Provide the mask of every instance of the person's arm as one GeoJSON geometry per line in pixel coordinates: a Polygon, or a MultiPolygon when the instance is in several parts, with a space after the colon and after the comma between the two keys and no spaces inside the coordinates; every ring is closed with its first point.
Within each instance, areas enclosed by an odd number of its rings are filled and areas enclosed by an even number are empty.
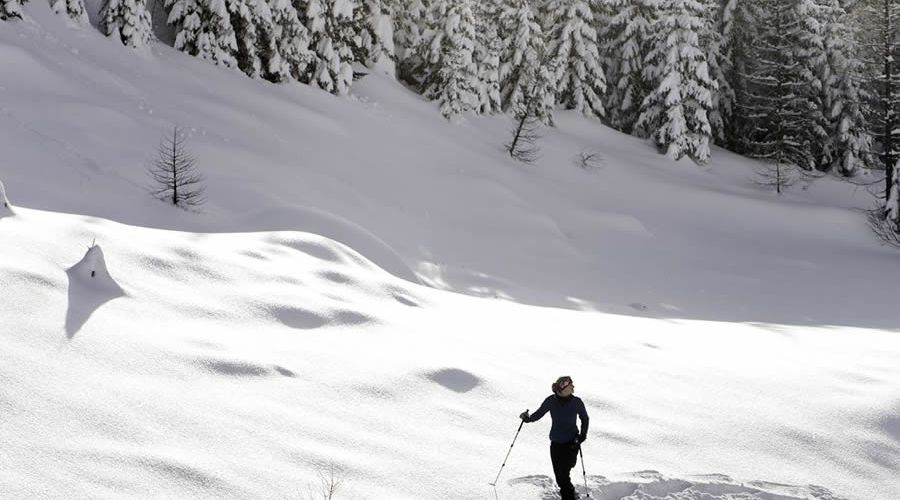
{"type": "Polygon", "coordinates": [[[550,409],[550,398],[547,398],[535,412],[526,418],[522,418],[526,422],[534,422],[538,420],[544,416],[550,409]]]}
{"type": "Polygon", "coordinates": [[[589,417],[587,413],[586,408],[583,401],[579,400],[580,406],[578,412],[579,417],[581,422],[581,430],[579,438],[579,443],[583,442],[587,439],[587,435],[589,426],[589,417]]]}

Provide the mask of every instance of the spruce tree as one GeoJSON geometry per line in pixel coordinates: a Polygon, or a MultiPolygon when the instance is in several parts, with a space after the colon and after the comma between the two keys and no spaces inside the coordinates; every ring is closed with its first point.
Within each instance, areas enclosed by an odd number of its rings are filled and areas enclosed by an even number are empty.
{"type": "Polygon", "coordinates": [[[652,39],[645,74],[650,80],[658,83],[644,100],[636,127],[643,135],[652,137],[659,149],[675,160],[687,156],[699,163],[707,163],[710,155],[709,144],[712,132],[708,117],[714,106],[712,91],[716,88],[716,83],[709,77],[706,51],[700,45],[699,34],[704,27],[703,6],[698,0],[664,0],[661,6],[661,22],[655,35],[652,39]]]}
{"type": "Polygon", "coordinates": [[[65,13],[74,21],[79,24],[86,24],[89,22],[87,13],[85,9],[84,0],[51,0],[51,10],[55,13],[60,14],[65,13]]]}
{"type": "Polygon", "coordinates": [[[741,112],[745,119],[743,134],[745,152],[751,156],[789,163],[805,170],[814,170],[825,156],[825,125],[821,102],[822,83],[815,71],[824,50],[816,41],[816,25],[807,14],[807,0],[760,0],[758,15],[758,32],[752,47],[746,74],[741,75],[746,81],[741,112]]]}
{"type": "Polygon", "coordinates": [[[166,6],[169,10],[168,23],[174,26],[176,35],[174,47],[186,53],[226,67],[237,67],[237,43],[225,0],[166,0],[166,6]]]}
{"type": "Polygon", "coordinates": [[[417,75],[416,70],[422,66],[420,45],[426,26],[427,4],[422,0],[389,0],[389,8],[393,21],[393,30],[394,48],[398,77],[402,80],[416,87],[420,86],[422,82],[421,78],[417,75]]]}
{"type": "Polygon", "coordinates": [[[872,166],[885,172],[883,188],[887,214],[894,214],[894,227],[900,229],[900,211],[897,190],[898,173],[897,166],[900,155],[900,69],[896,66],[900,57],[900,38],[897,33],[900,28],[900,5],[894,0],[861,0],[857,10],[857,30],[861,48],[865,85],[870,98],[866,107],[866,117],[873,143],[867,158],[872,166]]]}
{"type": "Polygon", "coordinates": [[[348,93],[353,80],[354,40],[355,36],[353,22],[356,5],[355,0],[309,0],[306,15],[307,27],[311,35],[311,46],[314,56],[312,64],[311,83],[328,92],[339,95],[348,93]]]}
{"type": "Polygon", "coordinates": [[[18,19],[22,19],[22,11],[21,6],[24,4],[25,0],[0,0],[0,20],[18,19]]]}
{"type": "Polygon", "coordinates": [[[749,72],[748,67],[751,43],[754,39],[755,17],[754,0],[723,0],[722,2],[710,1],[709,7],[709,32],[708,61],[711,75],[717,85],[714,95],[715,106],[710,116],[710,123],[713,130],[713,136],[717,143],[733,151],[741,152],[742,143],[740,135],[743,128],[742,98],[747,94],[745,75],[749,72]]]}
{"type": "Polygon", "coordinates": [[[474,15],[469,0],[434,0],[430,5],[426,18],[429,24],[420,42],[421,63],[418,70],[422,79],[422,93],[428,98],[439,102],[441,113],[446,117],[451,119],[465,113],[474,111],[478,107],[479,81],[479,70],[474,58],[476,36],[474,15]]]}
{"type": "Polygon", "coordinates": [[[274,65],[278,66],[278,54],[274,35],[275,27],[273,23],[271,10],[265,0],[226,0],[232,27],[237,45],[236,60],[239,69],[252,78],[262,77],[264,66],[267,70],[270,62],[275,58],[274,65]]]}
{"type": "MultiPolygon", "coordinates": [[[[512,0],[501,7],[499,19],[499,31],[501,39],[500,65],[499,72],[501,105],[504,111],[514,110],[522,106],[527,96],[539,101],[545,100],[539,96],[529,96],[536,81],[538,73],[543,65],[546,51],[542,29],[537,20],[536,13],[531,9],[528,0],[512,0]]],[[[540,119],[549,121],[549,116],[542,111],[540,119]]]]}
{"type": "Polygon", "coordinates": [[[146,0],[106,0],[100,11],[100,29],[105,35],[116,38],[124,45],[134,48],[146,46],[152,37],[152,26],[150,14],[146,7],[146,0]]]}
{"type": "Polygon", "coordinates": [[[548,34],[548,56],[558,70],[555,76],[556,102],[568,109],[573,109],[587,116],[604,116],[605,110],[602,97],[606,90],[606,78],[601,62],[594,9],[590,0],[549,0],[544,9],[545,30],[548,34]]]}
{"type": "Polygon", "coordinates": [[[390,19],[387,6],[383,0],[359,0],[359,6],[354,10],[353,21],[353,28],[357,35],[353,39],[353,51],[355,61],[367,67],[373,67],[383,57],[390,59],[394,57],[393,33],[390,27],[390,19]]]}
{"type": "Polygon", "coordinates": [[[600,25],[601,53],[608,83],[605,101],[607,114],[607,120],[610,125],[626,133],[632,133],[640,111],[641,104],[652,86],[643,73],[645,59],[649,51],[648,44],[659,21],[659,0],[608,0],[602,3],[600,25]]]}
{"type": "Polygon", "coordinates": [[[300,18],[296,5],[287,0],[268,0],[272,18],[273,33],[275,44],[274,49],[278,56],[273,55],[265,69],[265,78],[271,81],[279,82],[293,79],[299,81],[308,80],[309,66],[314,58],[310,48],[310,35],[300,18]]]}
{"type": "Polygon", "coordinates": [[[850,176],[854,174],[864,155],[871,147],[871,136],[867,129],[863,109],[865,94],[859,83],[863,73],[862,63],[858,57],[859,49],[849,25],[849,17],[839,0],[822,0],[824,47],[827,58],[827,69],[824,81],[825,88],[824,107],[828,121],[829,147],[831,162],[824,170],[836,169],[841,175],[850,176]]]}
{"type": "Polygon", "coordinates": [[[498,0],[482,0],[475,5],[475,15],[477,24],[474,57],[479,69],[478,83],[479,85],[477,111],[482,114],[492,114],[502,111],[500,92],[500,55],[502,44],[498,27],[500,10],[498,0]]]}

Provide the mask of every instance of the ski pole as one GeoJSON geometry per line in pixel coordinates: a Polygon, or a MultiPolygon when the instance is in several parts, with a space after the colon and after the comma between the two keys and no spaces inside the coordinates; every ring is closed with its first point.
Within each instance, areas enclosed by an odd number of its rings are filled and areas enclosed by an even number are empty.
{"type": "Polygon", "coordinates": [[[582,465],[584,482],[585,493],[588,498],[590,498],[590,494],[588,491],[586,477],[586,471],[584,463],[583,454],[581,446],[579,444],[579,457],[580,455],[582,465]]]}
{"type": "Polygon", "coordinates": [[[499,478],[511,452],[517,438],[525,422],[524,418],[520,423],[520,424],[516,433],[509,450],[497,475],[494,482],[488,484],[492,486],[496,487],[496,484],[499,478]]]}

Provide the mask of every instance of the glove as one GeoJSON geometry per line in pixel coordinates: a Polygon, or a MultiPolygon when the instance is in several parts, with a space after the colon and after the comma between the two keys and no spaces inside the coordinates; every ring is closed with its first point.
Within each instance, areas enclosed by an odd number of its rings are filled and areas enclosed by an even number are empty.
{"type": "Polygon", "coordinates": [[[530,417],[529,412],[530,411],[526,410],[520,414],[520,419],[527,422],[530,417]]]}
{"type": "Polygon", "coordinates": [[[581,435],[577,438],[577,442],[580,444],[586,441],[587,437],[587,435],[581,435]]]}

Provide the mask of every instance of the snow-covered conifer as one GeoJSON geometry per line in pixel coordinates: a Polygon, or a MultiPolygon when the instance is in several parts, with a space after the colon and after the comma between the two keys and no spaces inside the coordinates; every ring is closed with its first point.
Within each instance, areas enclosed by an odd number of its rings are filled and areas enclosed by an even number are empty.
{"type": "Polygon", "coordinates": [[[781,164],[788,163],[806,170],[815,169],[820,153],[821,137],[825,135],[820,104],[817,99],[821,91],[821,82],[812,70],[818,56],[814,52],[815,38],[814,25],[805,14],[805,0],[760,0],[757,36],[753,46],[747,73],[743,75],[747,83],[743,112],[746,122],[742,133],[747,154],[781,164]]]}
{"type": "Polygon", "coordinates": [[[563,105],[567,109],[573,109],[588,116],[604,116],[605,110],[602,97],[606,90],[606,79],[600,56],[597,29],[591,0],[549,0],[544,10],[545,30],[548,34],[548,59],[553,60],[557,70],[554,86],[557,95],[556,102],[563,105]]]}
{"type": "Polygon", "coordinates": [[[603,58],[607,81],[607,92],[605,105],[607,113],[607,122],[612,126],[626,133],[631,133],[639,115],[641,103],[652,87],[643,75],[644,61],[649,50],[648,42],[653,34],[659,20],[659,0],[607,0],[601,4],[600,26],[601,54],[603,58]]]}
{"type": "Polygon", "coordinates": [[[123,45],[135,48],[145,46],[149,43],[152,36],[152,28],[151,17],[146,5],[146,0],[105,0],[100,12],[100,28],[105,35],[119,39],[123,45]]]}
{"type": "Polygon", "coordinates": [[[271,19],[271,12],[267,4],[262,0],[226,0],[227,7],[237,46],[236,57],[238,68],[252,78],[260,77],[262,68],[262,53],[266,44],[274,42],[270,34],[274,31],[271,19]],[[268,40],[263,40],[267,31],[269,32],[268,40]]]}
{"type": "MultiPolygon", "coordinates": [[[[540,101],[546,101],[544,97],[530,95],[535,87],[539,72],[544,65],[546,54],[546,50],[542,28],[537,19],[536,13],[531,7],[528,0],[511,0],[501,6],[499,21],[499,31],[501,39],[500,66],[499,71],[501,104],[504,111],[514,110],[522,106],[527,97],[540,101]]],[[[549,121],[548,114],[541,109],[539,118],[543,121],[549,121]]]]}
{"type": "Polygon", "coordinates": [[[85,9],[84,0],[51,0],[51,10],[55,13],[59,14],[66,13],[71,19],[80,24],[88,24],[88,17],[85,9]]]}
{"type": "Polygon", "coordinates": [[[853,175],[864,154],[869,150],[872,138],[867,129],[863,112],[864,92],[859,83],[863,73],[862,63],[858,57],[859,49],[849,25],[847,14],[839,0],[822,0],[824,47],[827,58],[827,70],[824,85],[824,107],[829,124],[828,131],[832,162],[825,169],[836,168],[842,175],[849,176],[853,175]]]}
{"type": "Polygon", "coordinates": [[[306,13],[307,27],[311,35],[311,46],[314,56],[311,66],[311,83],[328,92],[342,96],[348,92],[353,80],[353,71],[352,64],[354,60],[353,48],[355,34],[353,28],[354,11],[357,6],[355,0],[309,0],[306,13]]]}
{"type": "Polygon", "coordinates": [[[434,0],[430,5],[426,18],[430,24],[425,31],[420,43],[421,57],[421,65],[417,71],[421,74],[423,95],[438,102],[442,114],[448,118],[453,118],[465,113],[474,111],[478,105],[479,81],[479,71],[474,58],[476,27],[470,0],[434,0]]]}
{"type": "Polygon", "coordinates": [[[484,114],[492,114],[501,111],[500,84],[500,61],[501,41],[498,28],[499,14],[499,6],[497,0],[483,0],[475,5],[475,14],[477,26],[476,33],[476,44],[474,57],[479,69],[479,87],[477,112],[484,114]]]}
{"type": "Polygon", "coordinates": [[[166,5],[169,10],[168,23],[174,26],[176,36],[174,45],[176,49],[226,67],[237,67],[237,43],[227,7],[226,0],[166,0],[166,5]]]}
{"type": "Polygon", "coordinates": [[[353,40],[353,51],[355,61],[368,67],[372,67],[383,58],[392,59],[394,55],[393,33],[389,16],[387,12],[388,8],[382,0],[358,0],[358,7],[354,9],[353,22],[353,29],[356,34],[353,40]]]}
{"type": "Polygon", "coordinates": [[[421,85],[421,79],[416,75],[416,71],[422,64],[420,47],[423,34],[426,28],[426,16],[428,12],[424,0],[388,0],[390,13],[393,20],[393,31],[394,49],[397,66],[397,72],[400,79],[417,87],[421,85]]]}
{"type": "Polygon", "coordinates": [[[700,45],[699,35],[704,25],[702,5],[698,0],[663,0],[661,11],[662,17],[647,58],[648,63],[645,74],[650,81],[658,82],[645,99],[636,126],[646,136],[652,137],[658,147],[675,160],[687,156],[699,163],[707,162],[710,155],[709,144],[712,132],[708,117],[714,106],[712,90],[717,86],[708,74],[707,53],[700,45]]]}
{"type": "Polygon", "coordinates": [[[0,0],[0,20],[17,19],[22,19],[22,11],[21,6],[27,0],[0,0]]]}
{"type": "Polygon", "coordinates": [[[270,81],[279,82],[291,79],[301,81],[306,78],[313,55],[310,49],[310,35],[300,18],[295,6],[288,0],[268,0],[272,22],[274,42],[274,54],[269,58],[268,63],[264,69],[264,77],[270,81]]]}
{"type": "Polygon", "coordinates": [[[741,151],[740,131],[742,127],[743,112],[742,98],[746,93],[746,82],[743,76],[748,73],[747,65],[755,26],[754,17],[753,0],[725,0],[721,2],[711,0],[708,5],[708,36],[707,57],[711,76],[717,85],[714,96],[715,105],[710,115],[710,122],[715,140],[721,145],[735,151],[741,151]]]}

